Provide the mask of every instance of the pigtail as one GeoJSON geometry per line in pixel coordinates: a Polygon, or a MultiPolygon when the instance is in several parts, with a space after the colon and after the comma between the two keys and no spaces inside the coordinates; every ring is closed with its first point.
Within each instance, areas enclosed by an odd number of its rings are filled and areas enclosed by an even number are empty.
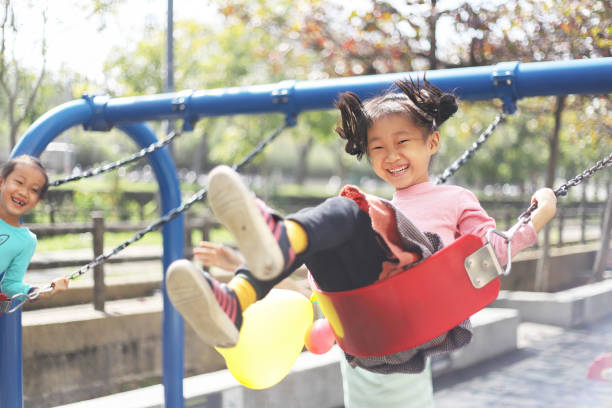
{"type": "Polygon", "coordinates": [[[395,84],[411,101],[414,109],[413,110],[423,122],[431,123],[431,129],[434,130],[438,128],[458,110],[457,98],[452,93],[446,93],[423,77],[422,82],[418,77],[416,83],[413,79],[397,81],[395,84]]]}
{"type": "Polygon", "coordinates": [[[341,138],[346,140],[345,151],[350,154],[356,156],[359,160],[367,151],[367,130],[370,126],[370,121],[364,110],[362,102],[357,95],[351,92],[345,92],[340,95],[336,105],[340,112],[341,116],[340,124],[335,129],[341,138]]]}
{"type": "Polygon", "coordinates": [[[444,93],[440,98],[439,102],[438,117],[437,122],[439,126],[457,112],[458,108],[457,98],[452,94],[448,93],[444,93]]]}

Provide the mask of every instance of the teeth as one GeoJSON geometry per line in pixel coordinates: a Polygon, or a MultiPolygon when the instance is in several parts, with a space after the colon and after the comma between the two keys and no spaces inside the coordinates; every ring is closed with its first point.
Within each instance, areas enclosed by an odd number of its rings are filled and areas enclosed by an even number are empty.
{"type": "Polygon", "coordinates": [[[397,169],[389,169],[388,171],[393,174],[398,173],[407,169],[410,166],[404,166],[404,167],[397,169]]]}
{"type": "Polygon", "coordinates": [[[13,198],[12,201],[21,206],[24,206],[25,204],[26,203],[13,198]]]}

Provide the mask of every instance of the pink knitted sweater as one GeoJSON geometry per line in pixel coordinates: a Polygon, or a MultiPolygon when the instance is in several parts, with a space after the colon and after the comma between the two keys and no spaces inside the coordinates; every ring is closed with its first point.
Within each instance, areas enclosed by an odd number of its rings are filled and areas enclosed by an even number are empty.
{"type": "MultiPolygon", "coordinates": [[[[424,182],[396,191],[391,202],[398,208],[422,231],[438,233],[445,247],[464,234],[473,234],[481,238],[485,242],[488,229],[496,227],[495,220],[488,216],[473,193],[459,186],[445,185],[436,185],[431,182],[424,182]]],[[[513,257],[519,252],[537,241],[537,234],[531,222],[518,229],[511,241],[511,252],[513,257]]],[[[491,242],[502,265],[506,263],[507,249],[504,238],[492,233],[491,242]]]]}

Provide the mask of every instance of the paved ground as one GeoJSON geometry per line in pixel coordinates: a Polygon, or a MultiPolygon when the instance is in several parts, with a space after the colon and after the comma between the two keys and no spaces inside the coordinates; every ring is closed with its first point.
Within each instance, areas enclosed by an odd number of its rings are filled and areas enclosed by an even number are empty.
{"type": "MultiPolygon", "coordinates": [[[[596,324],[572,329],[562,329],[557,327],[526,323],[521,324],[519,331],[519,350],[470,368],[454,372],[434,379],[436,408],[484,408],[495,407],[512,408],[516,407],[577,408],[612,408],[612,382],[597,382],[586,378],[586,372],[591,362],[599,355],[612,352],[612,317],[596,324]]],[[[145,265],[141,264],[133,268],[125,268],[131,264],[107,265],[107,279],[126,280],[144,275],[161,276],[161,265],[158,260],[145,265]]],[[[28,277],[33,281],[46,282],[55,277],[72,272],[77,268],[68,268],[44,271],[30,271],[28,277]]],[[[93,274],[88,273],[76,282],[86,285],[93,274]]],[[[63,256],[75,256],[67,251],[63,256]]]]}
{"type": "Polygon", "coordinates": [[[519,334],[519,350],[470,368],[439,377],[434,380],[435,399],[437,408],[521,407],[606,408],[612,407],[612,382],[600,382],[587,379],[586,374],[590,363],[599,355],[612,352],[612,317],[595,324],[573,329],[562,329],[554,327],[526,323],[522,324],[519,334]]]}

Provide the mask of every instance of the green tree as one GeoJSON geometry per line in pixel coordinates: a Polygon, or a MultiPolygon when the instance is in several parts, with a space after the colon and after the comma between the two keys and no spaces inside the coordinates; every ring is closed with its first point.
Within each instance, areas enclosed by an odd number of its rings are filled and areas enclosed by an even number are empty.
{"type": "MultiPolygon", "coordinates": [[[[508,60],[531,61],[610,56],[610,30],[605,30],[605,21],[612,21],[612,12],[608,3],[602,0],[578,1],[542,0],[514,0],[501,3],[462,1],[449,7],[449,3],[430,0],[405,2],[375,1],[360,3],[360,9],[351,10],[352,5],[344,5],[348,12],[340,13],[332,6],[322,10],[313,8],[311,14],[304,17],[305,24],[300,29],[307,46],[316,50],[324,57],[325,71],[331,75],[354,75],[477,65],[489,65],[508,60]],[[337,23],[343,14],[347,16],[343,24],[337,23]]],[[[519,155],[492,172],[485,168],[478,169],[475,173],[492,176],[500,182],[511,182],[513,175],[522,174],[526,167],[542,169],[537,156],[528,152],[541,151],[541,139],[546,128],[535,129],[521,138],[521,143],[514,147],[521,147],[526,154],[519,155]],[[534,162],[524,162],[531,156],[534,162]]],[[[523,123],[532,119],[526,111],[545,105],[553,117],[562,118],[563,104],[550,103],[543,98],[534,103],[527,101],[520,103],[522,114],[527,114],[523,123]]],[[[451,132],[466,143],[474,136],[459,129],[451,132]]],[[[560,129],[563,142],[562,126],[548,126],[549,135],[555,128],[560,129]]],[[[580,99],[574,99],[573,109],[581,109],[580,99]]],[[[523,124],[520,129],[529,130],[523,124]]]]}
{"type": "Polygon", "coordinates": [[[39,49],[40,57],[40,70],[36,73],[23,66],[22,62],[17,54],[17,41],[20,31],[26,29],[21,25],[12,0],[3,0],[0,14],[0,90],[4,96],[6,107],[6,115],[8,122],[9,144],[11,150],[17,142],[17,136],[27,116],[31,114],[34,105],[40,88],[46,73],[46,57],[47,49],[45,31],[47,20],[45,8],[41,11],[41,31],[40,38],[41,44],[39,49]]]}
{"type": "MultiPolygon", "coordinates": [[[[193,21],[176,21],[175,26],[175,81],[177,89],[211,89],[271,82],[286,78],[287,74],[292,72],[303,77],[308,73],[302,68],[308,65],[308,61],[314,61],[314,53],[310,56],[294,52],[291,44],[281,41],[284,36],[263,20],[249,19],[248,24],[234,15],[221,13],[220,18],[225,20],[220,28],[216,30],[193,21]]],[[[188,141],[179,143],[176,158],[180,165],[200,170],[208,167],[208,157],[213,161],[234,162],[281,123],[279,115],[270,115],[264,120],[241,116],[203,119],[198,122],[194,134],[188,141]]],[[[112,94],[124,96],[160,93],[163,85],[161,66],[164,36],[162,29],[152,27],[133,48],[118,47],[105,65],[105,70],[113,87],[106,90],[112,94]]],[[[315,138],[324,139],[329,133],[328,120],[310,120],[306,114],[299,122],[298,128],[292,134],[300,151],[296,175],[299,182],[305,178],[308,152],[315,138]]],[[[255,14],[274,20],[274,15],[266,14],[262,11],[255,14]]],[[[282,12],[276,18],[284,17],[282,12]]],[[[291,3],[285,2],[288,8],[291,3]]]]}

